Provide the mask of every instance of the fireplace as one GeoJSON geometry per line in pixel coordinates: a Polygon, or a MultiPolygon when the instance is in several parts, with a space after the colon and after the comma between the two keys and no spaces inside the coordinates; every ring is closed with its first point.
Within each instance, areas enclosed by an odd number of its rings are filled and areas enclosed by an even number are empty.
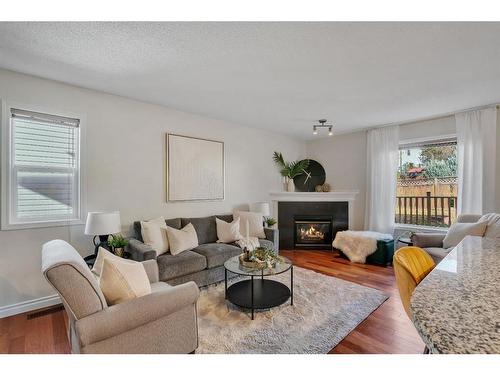
{"type": "Polygon", "coordinates": [[[298,216],[294,218],[294,247],[297,248],[331,248],[332,238],[332,217],[310,217],[298,216]]]}
{"type": "MultiPolygon", "coordinates": [[[[288,250],[297,249],[309,250],[324,249],[330,250],[332,241],[338,231],[347,230],[349,227],[348,201],[335,201],[331,202],[327,201],[310,202],[298,201],[278,201],[275,208],[278,214],[279,244],[279,248],[288,250]],[[305,234],[311,234],[303,239],[297,236],[298,232],[300,237],[301,229],[306,231],[310,229],[312,223],[314,229],[305,234]],[[322,232],[321,236],[317,231],[322,232]]],[[[315,194],[321,197],[329,193],[297,193],[293,194],[315,194]]]]}

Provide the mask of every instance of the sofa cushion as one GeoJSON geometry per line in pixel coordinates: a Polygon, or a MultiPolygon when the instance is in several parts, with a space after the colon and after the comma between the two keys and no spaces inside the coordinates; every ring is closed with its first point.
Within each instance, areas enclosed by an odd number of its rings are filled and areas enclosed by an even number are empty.
{"type": "MultiPolygon", "coordinates": [[[[141,228],[141,221],[135,221],[133,225],[135,236],[139,241],[144,242],[142,237],[141,228]]],[[[181,220],[180,218],[177,218],[173,219],[166,219],[165,221],[167,226],[169,226],[176,229],[180,229],[181,227],[181,220]]]]}
{"type": "Polygon", "coordinates": [[[454,247],[460,243],[465,237],[469,235],[474,236],[483,236],[487,226],[487,222],[483,222],[471,223],[453,223],[449,229],[443,241],[443,247],[446,248],[454,247]]]}
{"type": "Polygon", "coordinates": [[[234,219],[233,215],[231,214],[226,214],[224,215],[216,215],[216,219],[217,218],[226,222],[231,223],[234,219]]]}
{"type": "Polygon", "coordinates": [[[209,243],[213,243],[217,241],[217,234],[215,216],[209,216],[211,217],[195,218],[181,218],[181,226],[184,227],[190,223],[194,226],[196,233],[198,237],[198,243],[201,244],[209,243]]]}
{"type": "Polygon", "coordinates": [[[207,261],[207,268],[214,268],[223,265],[225,261],[234,256],[238,255],[242,253],[242,249],[238,247],[229,244],[219,243],[210,243],[208,244],[203,244],[192,250],[193,251],[205,257],[207,261]]]}
{"type": "Polygon", "coordinates": [[[197,234],[192,224],[190,223],[183,228],[179,230],[166,226],[166,230],[170,247],[170,253],[173,255],[177,255],[185,251],[191,250],[199,245],[198,241],[197,234]]]}
{"type": "Polygon", "coordinates": [[[146,272],[141,262],[127,262],[121,259],[111,258],[104,258],[101,274],[99,281],[99,285],[105,297],[107,302],[110,306],[128,301],[151,293],[151,286],[146,272]]]}
{"type": "Polygon", "coordinates": [[[163,281],[193,273],[203,270],[207,267],[207,261],[205,257],[193,251],[189,250],[181,253],[175,256],[169,253],[163,254],[157,257],[157,261],[159,269],[159,279],[163,281]]]}
{"type": "Polygon", "coordinates": [[[437,263],[445,257],[452,249],[447,249],[435,247],[427,247],[423,249],[433,258],[433,260],[437,263]]]}
{"type": "Polygon", "coordinates": [[[491,238],[500,238],[500,214],[494,213],[490,213],[482,216],[479,221],[485,221],[487,222],[487,226],[486,230],[484,234],[484,237],[491,238]]]}

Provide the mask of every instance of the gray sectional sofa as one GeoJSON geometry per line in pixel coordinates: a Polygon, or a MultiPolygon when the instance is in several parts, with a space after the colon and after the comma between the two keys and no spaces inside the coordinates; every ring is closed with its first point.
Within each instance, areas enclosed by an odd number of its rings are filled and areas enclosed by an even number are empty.
{"type": "MultiPolygon", "coordinates": [[[[198,237],[199,246],[192,250],[185,251],[175,256],[168,252],[157,257],[155,250],[142,242],[141,225],[139,221],[134,222],[135,238],[131,238],[128,246],[128,250],[134,260],[143,261],[150,259],[156,259],[159,267],[159,279],[171,285],[177,285],[190,281],[194,281],[200,286],[204,286],[224,280],[224,269],[223,265],[226,260],[241,253],[242,249],[235,244],[229,244],[217,243],[216,217],[230,223],[233,219],[233,215],[217,215],[201,218],[178,218],[165,220],[168,226],[179,229],[192,222],[198,237]]],[[[278,229],[264,228],[266,239],[259,239],[261,246],[271,248],[278,252],[278,229]]]]}

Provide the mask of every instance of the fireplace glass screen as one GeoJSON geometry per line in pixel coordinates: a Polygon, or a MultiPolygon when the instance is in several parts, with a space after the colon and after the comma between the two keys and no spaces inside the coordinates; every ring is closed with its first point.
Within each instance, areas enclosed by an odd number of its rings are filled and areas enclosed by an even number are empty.
{"type": "Polygon", "coordinates": [[[331,221],[300,220],[295,220],[295,244],[309,246],[330,244],[332,240],[331,236],[332,226],[331,221]]]}

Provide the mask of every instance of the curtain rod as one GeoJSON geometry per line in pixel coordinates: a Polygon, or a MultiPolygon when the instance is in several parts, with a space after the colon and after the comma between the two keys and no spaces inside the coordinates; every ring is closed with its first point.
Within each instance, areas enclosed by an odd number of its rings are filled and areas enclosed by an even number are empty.
{"type": "Polygon", "coordinates": [[[362,131],[364,131],[391,126],[397,126],[406,125],[418,122],[428,121],[441,118],[452,116],[457,114],[475,110],[479,110],[484,109],[495,107],[496,109],[500,109],[500,104],[496,103],[464,109],[431,116],[423,117],[404,121],[400,122],[396,122],[364,128],[362,131]]]}

